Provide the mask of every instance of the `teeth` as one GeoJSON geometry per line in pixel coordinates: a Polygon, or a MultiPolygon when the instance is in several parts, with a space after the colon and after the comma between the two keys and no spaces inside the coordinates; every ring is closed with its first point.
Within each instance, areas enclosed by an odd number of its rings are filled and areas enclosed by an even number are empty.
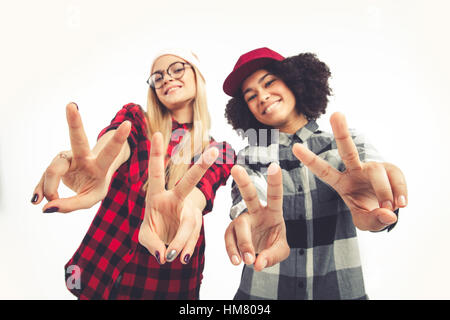
{"type": "Polygon", "coordinates": [[[172,87],[174,88],[170,88],[166,93],[167,94],[175,90],[179,89],[179,87],[172,87]]]}
{"type": "Polygon", "coordinates": [[[274,107],[278,105],[279,101],[275,102],[269,106],[269,107],[264,110],[263,114],[269,113],[274,107]]]}

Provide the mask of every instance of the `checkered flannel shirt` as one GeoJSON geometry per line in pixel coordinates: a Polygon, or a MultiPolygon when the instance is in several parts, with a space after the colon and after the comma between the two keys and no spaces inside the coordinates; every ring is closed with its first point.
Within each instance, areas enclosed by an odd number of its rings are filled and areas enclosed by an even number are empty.
{"type": "MultiPolygon", "coordinates": [[[[278,162],[282,170],[283,186],[283,211],[287,232],[287,240],[291,249],[289,257],[280,263],[256,273],[252,266],[244,266],[239,288],[235,296],[237,300],[256,299],[281,299],[285,300],[306,299],[366,299],[356,231],[350,211],[336,191],[318,178],[292,154],[293,143],[303,143],[312,151],[340,171],[344,171],[345,167],[338,153],[336,142],[331,134],[320,131],[316,121],[309,121],[307,125],[298,130],[295,134],[279,133],[278,141],[274,140],[264,146],[248,146],[239,152],[236,163],[244,166],[255,186],[262,203],[266,204],[267,194],[266,171],[271,162],[278,162]]],[[[350,130],[353,140],[357,147],[362,162],[382,160],[374,148],[365,141],[363,137],[350,130]]],[[[232,187],[233,204],[230,213],[232,220],[246,210],[246,206],[234,181],[232,187]]]]}
{"type": "MultiPolygon", "coordinates": [[[[131,121],[132,128],[128,141],[131,153],[130,157],[113,175],[109,190],[78,249],[65,266],[67,288],[80,299],[198,299],[204,264],[204,256],[205,242],[203,224],[196,246],[189,263],[183,266],[178,258],[172,262],[161,265],[138,241],[138,233],[144,215],[145,203],[145,192],[142,187],[148,176],[148,166],[150,143],[147,137],[147,123],[145,114],[140,106],[131,103],[124,106],[117,114],[109,126],[102,130],[98,138],[110,130],[115,129],[125,120],[131,121]]],[[[215,163],[209,168],[197,186],[205,194],[206,204],[203,215],[212,210],[216,191],[221,185],[225,185],[235,158],[234,150],[226,142],[218,143],[211,138],[211,145],[219,148],[219,156],[215,163]]],[[[189,127],[185,124],[180,124],[172,119],[172,140],[168,146],[167,155],[171,155],[173,149],[179,142],[189,127]],[[173,138],[175,129],[177,137],[173,138]]]]}

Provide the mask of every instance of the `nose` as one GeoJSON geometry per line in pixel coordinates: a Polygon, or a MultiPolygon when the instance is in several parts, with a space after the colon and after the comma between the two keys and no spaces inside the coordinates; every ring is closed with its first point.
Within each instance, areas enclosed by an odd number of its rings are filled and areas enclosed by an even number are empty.
{"type": "Polygon", "coordinates": [[[260,104],[263,105],[264,105],[266,101],[268,101],[270,97],[270,93],[265,90],[261,90],[259,94],[260,98],[260,104]]]}
{"type": "Polygon", "coordinates": [[[164,73],[163,76],[163,84],[165,85],[167,82],[172,81],[174,80],[170,74],[166,73],[164,73]]]}

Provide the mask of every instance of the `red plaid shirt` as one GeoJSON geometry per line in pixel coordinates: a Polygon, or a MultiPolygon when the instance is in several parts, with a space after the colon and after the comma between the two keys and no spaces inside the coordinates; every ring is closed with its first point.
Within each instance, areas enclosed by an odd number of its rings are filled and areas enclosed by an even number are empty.
{"type": "MultiPolygon", "coordinates": [[[[196,246],[189,263],[184,266],[177,257],[173,262],[162,265],[138,242],[138,234],[145,210],[145,192],[142,187],[148,176],[148,165],[150,145],[147,135],[147,119],[140,105],[130,103],[124,106],[117,114],[109,126],[101,131],[99,138],[109,130],[116,129],[125,120],[131,121],[132,128],[128,141],[131,153],[130,157],[113,175],[109,190],[81,244],[73,256],[65,266],[67,288],[80,299],[198,299],[204,264],[205,241],[203,224],[196,246]]],[[[203,215],[212,210],[216,190],[222,185],[225,185],[236,157],[234,151],[227,142],[217,143],[211,137],[211,144],[220,150],[218,159],[207,171],[197,186],[204,194],[207,202],[203,215]]],[[[185,132],[189,130],[188,126],[172,120],[172,131],[177,130],[178,139],[171,141],[166,154],[171,155],[173,149],[180,141],[185,132]]]]}

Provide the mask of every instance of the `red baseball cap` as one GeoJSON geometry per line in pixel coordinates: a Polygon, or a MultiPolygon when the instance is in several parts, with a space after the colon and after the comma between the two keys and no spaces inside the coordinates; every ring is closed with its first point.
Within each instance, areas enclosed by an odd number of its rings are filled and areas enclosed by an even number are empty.
{"type": "Polygon", "coordinates": [[[258,48],[241,55],[234,67],[233,71],[228,75],[223,84],[223,89],[225,93],[235,98],[238,94],[243,81],[254,72],[262,68],[270,63],[274,61],[280,61],[284,60],[284,57],[272,50],[266,47],[258,48]]]}

